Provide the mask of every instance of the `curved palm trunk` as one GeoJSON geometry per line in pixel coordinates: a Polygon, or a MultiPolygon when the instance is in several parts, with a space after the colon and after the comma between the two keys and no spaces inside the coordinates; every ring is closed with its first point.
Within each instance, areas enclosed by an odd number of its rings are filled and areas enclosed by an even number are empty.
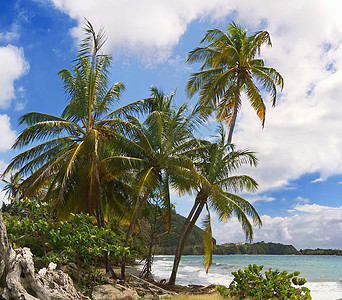
{"type": "Polygon", "coordinates": [[[232,137],[235,126],[238,110],[239,105],[240,101],[240,81],[238,77],[237,84],[235,98],[234,108],[233,109],[233,113],[229,128],[228,139],[227,141],[229,145],[230,144],[232,143],[232,137]]]}
{"type": "Polygon", "coordinates": [[[176,251],[174,261],[172,272],[169,281],[168,285],[174,285],[176,281],[176,277],[179,265],[184,248],[187,240],[197,220],[201,213],[208,198],[208,191],[202,188],[197,195],[194,205],[184,225],[183,226],[179,237],[176,251]]]}

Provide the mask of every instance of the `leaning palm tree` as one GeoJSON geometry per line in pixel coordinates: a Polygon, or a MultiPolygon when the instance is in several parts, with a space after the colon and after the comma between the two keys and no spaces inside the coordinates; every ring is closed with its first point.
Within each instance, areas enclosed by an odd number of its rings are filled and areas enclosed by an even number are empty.
{"type": "Polygon", "coordinates": [[[197,170],[200,175],[200,179],[197,186],[197,195],[193,206],[181,230],[178,240],[173,267],[169,282],[170,286],[175,284],[177,271],[185,244],[190,233],[204,208],[207,208],[208,213],[204,220],[205,227],[204,232],[205,265],[207,272],[212,260],[212,251],[213,247],[211,223],[209,207],[215,211],[221,221],[229,220],[232,216],[236,216],[240,222],[248,240],[252,240],[253,236],[253,227],[247,216],[251,217],[254,223],[259,226],[262,224],[259,215],[251,204],[244,198],[235,193],[246,190],[249,191],[256,191],[257,185],[254,179],[246,175],[232,175],[241,166],[247,164],[251,166],[255,166],[257,162],[253,152],[247,151],[235,150],[233,145],[225,143],[226,136],[221,128],[221,140],[216,143],[208,143],[195,149],[189,151],[188,156],[195,161],[197,170]]]}
{"type": "Polygon", "coordinates": [[[277,92],[276,86],[279,85],[283,89],[283,77],[273,68],[266,67],[263,59],[255,57],[260,53],[260,49],[262,45],[271,46],[270,34],[266,31],[259,31],[248,36],[247,31],[232,22],[227,28],[226,32],[218,29],[208,30],[201,43],[210,43],[205,47],[199,47],[191,51],[188,56],[187,62],[191,63],[196,62],[204,62],[200,71],[192,74],[186,88],[188,96],[192,97],[196,91],[200,91],[200,96],[199,100],[202,105],[211,105],[217,109],[217,118],[220,122],[225,121],[229,127],[228,143],[232,143],[232,136],[234,129],[238,112],[241,106],[241,93],[245,92],[250,103],[264,126],[266,109],[261,91],[270,93],[273,107],[276,104],[277,92]]]}
{"type": "Polygon", "coordinates": [[[105,190],[110,190],[109,186],[104,190],[103,186],[118,179],[118,174],[112,174],[107,165],[101,165],[101,161],[113,154],[112,146],[117,135],[115,127],[128,122],[121,119],[124,114],[134,112],[143,108],[145,101],[141,100],[113,110],[112,105],[118,101],[120,95],[124,88],[123,82],[118,82],[109,87],[109,69],[111,62],[111,55],[101,54],[100,50],[104,42],[104,35],[102,29],[97,35],[91,24],[87,21],[85,29],[86,37],[83,41],[76,62],[72,70],[64,69],[59,72],[62,83],[69,100],[68,104],[60,117],[43,113],[34,112],[28,113],[21,117],[20,124],[24,124],[28,127],[22,131],[12,148],[21,149],[31,144],[35,145],[16,156],[7,167],[4,174],[15,171],[18,176],[28,176],[20,183],[19,187],[23,192],[23,196],[31,196],[37,193],[42,186],[49,185],[44,199],[54,204],[60,214],[64,211],[68,213],[81,211],[96,216],[99,226],[105,227],[103,196],[105,190]]]}
{"type": "MultiPolygon", "coordinates": [[[[173,92],[169,97],[156,89],[152,89],[152,100],[148,105],[150,113],[144,122],[133,116],[129,117],[130,122],[125,128],[122,135],[123,138],[120,147],[126,153],[123,155],[108,157],[103,163],[108,161],[112,169],[125,170],[130,173],[134,173],[137,180],[134,186],[134,190],[131,196],[134,201],[130,220],[130,224],[127,232],[125,246],[127,246],[138,216],[146,204],[148,199],[156,190],[160,190],[165,221],[167,229],[170,230],[171,207],[170,200],[170,186],[182,193],[189,192],[198,178],[193,161],[185,154],[188,150],[198,146],[198,142],[193,135],[193,131],[204,119],[200,112],[196,109],[188,115],[187,110],[187,104],[183,104],[179,109],[172,107],[173,92]]],[[[125,260],[123,260],[121,267],[121,276],[125,277],[125,260]]]]}

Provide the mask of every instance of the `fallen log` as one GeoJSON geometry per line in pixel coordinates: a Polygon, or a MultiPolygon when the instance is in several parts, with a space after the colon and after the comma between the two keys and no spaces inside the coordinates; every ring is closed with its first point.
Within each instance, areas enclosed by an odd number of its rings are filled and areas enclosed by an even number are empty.
{"type": "Polygon", "coordinates": [[[135,280],[142,283],[147,286],[151,287],[156,290],[164,294],[176,295],[177,293],[175,292],[166,290],[158,286],[153,284],[138,277],[132,274],[129,275],[135,280]]]}

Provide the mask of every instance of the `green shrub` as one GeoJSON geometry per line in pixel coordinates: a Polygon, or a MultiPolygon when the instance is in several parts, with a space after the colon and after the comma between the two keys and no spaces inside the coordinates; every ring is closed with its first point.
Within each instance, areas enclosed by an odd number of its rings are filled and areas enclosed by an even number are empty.
{"type": "Polygon", "coordinates": [[[19,247],[29,247],[33,253],[35,262],[41,267],[45,266],[50,262],[65,264],[74,263],[77,265],[78,273],[78,280],[82,277],[86,279],[89,278],[91,281],[102,280],[98,275],[97,267],[104,262],[104,252],[113,260],[120,261],[123,255],[130,254],[129,248],[122,246],[121,240],[113,231],[108,228],[104,229],[97,226],[95,217],[84,214],[70,214],[68,221],[58,221],[55,214],[46,203],[31,199],[25,199],[12,199],[11,203],[7,206],[7,211],[4,215],[8,236],[14,248],[19,247]]]}
{"type": "Polygon", "coordinates": [[[238,297],[240,299],[281,299],[285,300],[292,299],[304,300],[311,299],[310,290],[303,286],[307,281],[303,278],[298,278],[300,272],[288,273],[288,271],[282,271],[269,269],[264,275],[261,272],[264,266],[258,266],[254,264],[249,266],[243,270],[240,269],[236,272],[232,272],[234,278],[228,289],[226,286],[217,286],[217,289],[221,295],[225,297],[232,296],[238,297]]]}

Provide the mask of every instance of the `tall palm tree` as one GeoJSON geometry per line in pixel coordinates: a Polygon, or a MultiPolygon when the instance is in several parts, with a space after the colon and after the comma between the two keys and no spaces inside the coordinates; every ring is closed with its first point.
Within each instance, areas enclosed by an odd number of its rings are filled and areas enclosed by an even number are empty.
{"type": "MultiPolygon", "coordinates": [[[[198,179],[196,171],[192,160],[184,154],[190,149],[198,146],[198,141],[193,137],[193,129],[205,119],[196,108],[189,116],[186,102],[178,110],[172,106],[172,102],[174,93],[168,96],[154,88],[152,91],[152,100],[148,105],[150,112],[143,124],[137,117],[129,117],[130,125],[126,127],[122,135],[127,137],[120,146],[127,154],[114,157],[110,157],[106,159],[115,168],[136,174],[137,181],[134,185],[134,192],[132,196],[134,201],[130,223],[127,233],[125,246],[127,246],[138,216],[148,199],[154,191],[160,190],[162,197],[162,203],[167,230],[170,230],[171,217],[170,186],[182,193],[190,191],[193,185],[198,179]]],[[[125,260],[123,260],[121,267],[121,274],[123,278],[125,274],[125,260]]]]}
{"type": "Polygon", "coordinates": [[[27,128],[21,132],[12,148],[21,149],[31,144],[37,144],[16,156],[7,167],[4,174],[15,171],[18,176],[28,176],[18,187],[23,191],[23,196],[31,196],[38,192],[41,187],[48,183],[49,187],[45,196],[45,200],[52,200],[59,212],[66,211],[84,212],[96,216],[99,226],[104,226],[103,186],[117,178],[117,174],[113,175],[107,165],[101,165],[101,161],[113,154],[112,146],[118,134],[115,127],[128,122],[121,119],[124,114],[138,111],[142,109],[146,101],[140,100],[113,110],[112,105],[117,102],[121,93],[124,89],[124,83],[118,82],[109,87],[109,69],[111,62],[111,56],[99,52],[105,40],[102,29],[97,35],[91,24],[87,21],[85,29],[86,37],[81,45],[76,62],[72,70],[64,69],[59,72],[62,83],[69,100],[68,104],[60,117],[43,113],[33,112],[23,115],[20,120],[20,124],[26,124],[27,128]]]}
{"type": "Polygon", "coordinates": [[[238,112],[241,106],[241,93],[245,92],[250,103],[264,126],[266,108],[263,100],[262,91],[268,92],[271,96],[272,106],[276,104],[277,91],[276,86],[283,88],[283,78],[274,68],[266,67],[262,58],[256,58],[260,53],[260,49],[262,45],[271,46],[270,34],[266,31],[259,31],[248,36],[247,31],[232,22],[227,28],[226,32],[218,29],[208,30],[201,43],[210,43],[205,47],[199,47],[191,51],[188,56],[187,62],[191,63],[196,62],[203,62],[200,71],[192,74],[186,88],[188,96],[192,97],[196,91],[200,91],[200,96],[199,100],[202,105],[211,105],[217,109],[217,118],[220,122],[225,121],[229,127],[228,143],[232,143],[232,136],[234,129],[238,112]]]}
{"type": "Polygon", "coordinates": [[[176,280],[176,275],[186,241],[193,227],[205,207],[208,213],[204,220],[205,230],[204,242],[205,256],[205,265],[207,272],[212,260],[212,247],[213,249],[211,222],[209,210],[209,207],[215,211],[221,221],[226,221],[235,215],[240,222],[248,240],[252,240],[253,236],[253,227],[247,216],[252,218],[253,222],[257,225],[262,225],[261,220],[255,209],[247,200],[236,194],[237,193],[245,190],[250,191],[256,190],[257,184],[254,179],[246,175],[231,175],[243,165],[247,164],[254,167],[258,161],[252,152],[248,151],[235,150],[233,146],[225,142],[226,136],[221,128],[221,140],[216,143],[208,143],[198,148],[189,151],[188,156],[196,162],[196,167],[200,177],[197,188],[197,195],[193,206],[181,230],[178,240],[173,267],[169,282],[170,285],[174,285],[176,280]]]}

